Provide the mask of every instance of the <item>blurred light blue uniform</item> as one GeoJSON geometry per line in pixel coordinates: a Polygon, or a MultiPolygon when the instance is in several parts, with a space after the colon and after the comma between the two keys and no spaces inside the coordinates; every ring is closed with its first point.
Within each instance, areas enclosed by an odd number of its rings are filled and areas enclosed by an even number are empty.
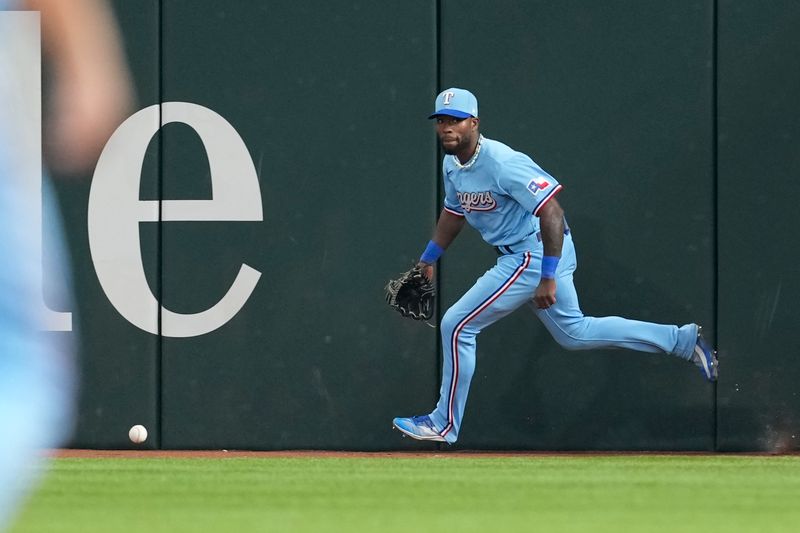
{"type": "Polygon", "coordinates": [[[645,352],[669,353],[688,360],[692,357],[698,330],[694,323],[682,327],[642,322],[616,317],[598,318],[583,316],[572,279],[577,262],[571,231],[565,231],[562,255],[556,273],[557,285],[556,304],[547,309],[538,309],[531,300],[540,280],[543,246],[540,235],[538,214],[545,204],[561,190],[562,186],[529,157],[501,143],[481,136],[477,151],[471,160],[462,165],[455,156],[445,155],[443,167],[445,197],[443,209],[457,216],[463,216],[500,255],[495,266],[486,272],[445,314],[441,323],[443,354],[443,369],[440,396],[436,409],[429,415],[436,429],[446,441],[451,443],[457,440],[475,364],[476,337],[484,329],[524,304],[529,304],[556,341],[568,350],[607,348],[623,348],[645,352]]]}
{"type": "MultiPolygon", "coordinates": [[[[0,91],[0,384],[0,518],[0,531],[8,526],[27,492],[33,485],[41,471],[42,450],[60,445],[70,432],[74,397],[74,378],[71,333],[45,332],[41,301],[41,281],[34,275],[42,271],[38,239],[31,235],[30,228],[38,227],[22,199],[26,185],[16,171],[15,157],[20,157],[19,144],[12,127],[17,118],[12,119],[15,86],[9,80],[9,69],[0,58],[0,91]]],[[[48,249],[46,255],[56,268],[45,267],[45,273],[64,278],[62,241],[57,221],[58,215],[45,182],[45,203],[43,207],[45,231],[57,237],[45,239],[57,249],[48,249]]],[[[0,0],[0,18],[11,4],[0,0]]],[[[0,47],[5,46],[1,34],[0,47]]]]}

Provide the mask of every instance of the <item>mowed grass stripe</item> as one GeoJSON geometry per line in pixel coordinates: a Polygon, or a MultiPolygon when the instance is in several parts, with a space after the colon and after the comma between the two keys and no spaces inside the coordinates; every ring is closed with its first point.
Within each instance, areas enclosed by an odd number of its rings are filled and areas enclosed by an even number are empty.
{"type": "Polygon", "coordinates": [[[423,530],[572,532],[579,531],[736,532],[740,531],[777,532],[800,531],[800,457],[684,456],[660,456],[449,457],[445,454],[420,458],[306,458],[148,459],[54,459],[49,473],[12,532],[107,532],[346,531],[398,531],[423,530]]]}

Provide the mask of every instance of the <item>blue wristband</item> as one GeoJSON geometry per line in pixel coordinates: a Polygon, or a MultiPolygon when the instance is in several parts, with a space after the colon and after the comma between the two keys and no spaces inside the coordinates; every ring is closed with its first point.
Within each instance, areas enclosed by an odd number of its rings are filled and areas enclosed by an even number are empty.
{"type": "Polygon", "coordinates": [[[556,256],[543,256],[541,266],[541,278],[546,279],[554,279],[556,271],[560,258],[556,256]]]}
{"type": "Polygon", "coordinates": [[[445,250],[432,240],[428,244],[425,250],[420,258],[420,261],[426,263],[431,264],[435,263],[438,259],[443,253],[445,250]]]}

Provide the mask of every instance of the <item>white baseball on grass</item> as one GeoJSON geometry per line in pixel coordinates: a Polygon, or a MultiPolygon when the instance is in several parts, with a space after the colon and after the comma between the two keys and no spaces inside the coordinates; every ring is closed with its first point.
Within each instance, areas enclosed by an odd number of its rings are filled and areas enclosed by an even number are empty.
{"type": "Polygon", "coordinates": [[[146,440],[147,436],[147,431],[145,427],[141,425],[135,425],[129,429],[129,438],[133,443],[138,444],[142,443],[146,440]]]}

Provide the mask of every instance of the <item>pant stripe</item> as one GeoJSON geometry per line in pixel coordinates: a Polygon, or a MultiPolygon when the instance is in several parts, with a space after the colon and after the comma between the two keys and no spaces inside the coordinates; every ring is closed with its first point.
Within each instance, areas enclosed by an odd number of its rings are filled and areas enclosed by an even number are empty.
{"type": "Polygon", "coordinates": [[[468,323],[486,309],[513,285],[513,284],[528,267],[531,260],[531,256],[530,252],[526,252],[521,264],[503,284],[457,324],[451,337],[452,370],[450,391],[448,401],[448,423],[440,434],[444,437],[453,428],[454,422],[454,405],[458,379],[458,335],[468,323]]]}

